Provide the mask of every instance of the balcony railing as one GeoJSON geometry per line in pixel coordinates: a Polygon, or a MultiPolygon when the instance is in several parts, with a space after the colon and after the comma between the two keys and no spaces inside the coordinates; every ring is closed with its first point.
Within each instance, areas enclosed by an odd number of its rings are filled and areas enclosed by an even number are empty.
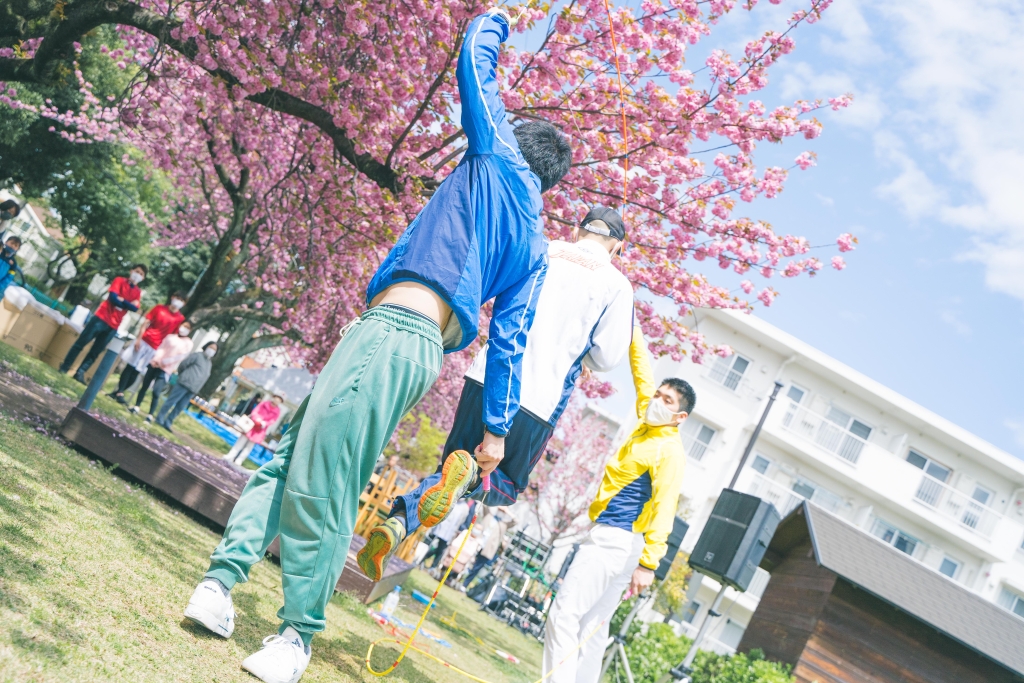
{"type": "Polygon", "coordinates": [[[856,464],[861,453],[868,442],[846,430],[822,415],[811,411],[790,401],[782,420],[782,427],[791,432],[818,445],[825,450],[852,464],[856,464]]]}
{"type": "Polygon", "coordinates": [[[813,495],[809,499],[775,481],[755,472],[749,471],[750,480],[746,487],[747,493],[757,496],[774,505],[783,518],[805,500],[809,500],[813,503],[840,517],[846,505],[845,501],[832,493],[821,489],[816,489],[813,495]]]}
{"type": "Polygon", "coordinates": [[[954,520],[961,526],[977,533],[987,539],[991,538],[992,533],[1001,517],[1000,514],[964,493],[928,475],[923,473],[915,494],[916,500],[954,520]]]}

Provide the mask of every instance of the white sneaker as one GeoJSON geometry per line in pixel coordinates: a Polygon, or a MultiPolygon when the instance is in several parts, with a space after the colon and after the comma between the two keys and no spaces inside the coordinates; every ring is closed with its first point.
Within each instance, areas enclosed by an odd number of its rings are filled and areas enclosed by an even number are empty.
{"type": "Polygon", "coordinates": [[[219,583],[211,579],[205,579],[196,588],[184,612],[185,617],[203,626],[212,632],[224,638],[229,638],[233,633],[235,615],[230,594],[225,595],[219,583]]]}
{"type": "Polygon", "coordinates": [[[304,647],[299,633],[293,627],[287,627],[283,634],[269,636],[263,640],[263,648],[245,659],[241,667],[266,683],[298,683],[310,660],[311,652],[309,647],[304,647]]]}

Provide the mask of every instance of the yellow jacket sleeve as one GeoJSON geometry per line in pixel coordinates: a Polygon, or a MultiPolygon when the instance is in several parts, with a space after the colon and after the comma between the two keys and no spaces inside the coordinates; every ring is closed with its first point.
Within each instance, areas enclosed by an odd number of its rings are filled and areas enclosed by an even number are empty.
{"type": "Polygon", "coordinates": [[[657,388],[654,383],[654,377],[648,351],[641,328],[635,325],[629,351],[630,365],[637,396],[636,410],[638,419],[643,419],[649,402],[657,388]]]}
{"type": "Polygon", "coordinates": [[[648,528],[644,533],[646,544],[638,564],[655,570],[667,550],[667,539],[672,530],[682,484],[685,467],[685,457],[681,444],[677,447],[663,446],[659,451],[658,456],[651,470],[652,485],[653,489],[650,504],[652,508],[653,518],[648,528]]]}

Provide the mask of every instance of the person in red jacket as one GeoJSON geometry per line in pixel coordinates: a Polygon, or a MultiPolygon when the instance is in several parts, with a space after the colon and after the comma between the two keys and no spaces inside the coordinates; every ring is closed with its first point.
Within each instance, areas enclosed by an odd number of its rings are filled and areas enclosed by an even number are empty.
{"type": "Polygon", "coordinates": [[[121,357],[127,363],[121,373],[117,389],[109,395],[123,405],[128,405],[123,394],[147,368],[165,337],[177,331],[185,319],[180,311],[187,301],[187,295],[179,291],[170,296],[168,303],[155,306],[145,316],[135,342],[124,349],[121,357]]]}
{"type": "Polygon", "coordinates": [[[67,354],[59,369],[62,374],[68,372],[79,354],[89,343],[94,343],[74,375],[74,379],[84,384],[85,380],[84,375],[114,336],[121,323],[126,311],[138,311],[141,304],[141,291],[138,286],[146,277],[148,270],[144,264],[137,264],[131,268],[128,277],[118,277],[114,279],[108,291],[107,297],[86,324],[82,332],[67,354]]]}

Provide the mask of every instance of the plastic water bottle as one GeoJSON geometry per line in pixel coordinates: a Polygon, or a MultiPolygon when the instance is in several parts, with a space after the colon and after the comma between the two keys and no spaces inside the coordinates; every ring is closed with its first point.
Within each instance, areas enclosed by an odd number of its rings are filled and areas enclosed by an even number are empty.
{"type": "Polygon", "coordinates": [[[395,586],[392,592],[388,594],[383,603],[380,614],[384,616],[391,616],[399,603],[401,586],[395,586]]]}

